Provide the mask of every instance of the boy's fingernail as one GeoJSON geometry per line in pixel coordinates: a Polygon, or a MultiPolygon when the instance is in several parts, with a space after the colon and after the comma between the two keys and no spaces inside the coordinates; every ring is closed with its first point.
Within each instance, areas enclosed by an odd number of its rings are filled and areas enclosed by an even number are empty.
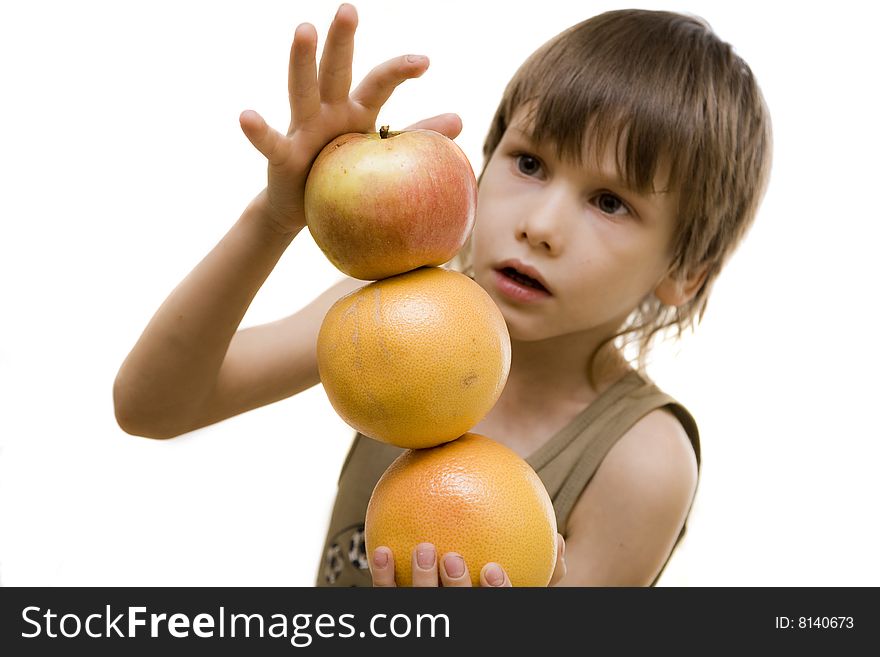
{"type": "Polygon", "coordinates": [[[430,568],[434,565],[435,559],[435,551],[432,545],[420,545],[417,549],[417,562],[419,566],[424,569],[430,568]]]}
{"type": "Polygon", "coordinates": [[[427,59],[427,57],[420,55],[415,55],[411,54],[406,56],[407,62],[415,64],[419,64],[425,62],[427,59]]]}
{"type": "Polygon", "coordinates": [[[455,555],[450,555],[444,558],[444,564],[447,575],[452,578],[457,578],[463,575],[464,571],[464,563],[462,557],[455,555]]]}
{"type": "Polygon", "coordinates": [[[375,566],[379,568],[385,568],[388,564],[388,556],[387,552],[380,550],[376,550],[374,553],[373,562],[375,566]]]}
{"type": "Polygon", "coordinates": [[[496,587],[501,586],[504,581],[504,576],[501,568],[497,565],[494,564],[487,567],[485,575],[486,580],[491,586],[496,587]]]}

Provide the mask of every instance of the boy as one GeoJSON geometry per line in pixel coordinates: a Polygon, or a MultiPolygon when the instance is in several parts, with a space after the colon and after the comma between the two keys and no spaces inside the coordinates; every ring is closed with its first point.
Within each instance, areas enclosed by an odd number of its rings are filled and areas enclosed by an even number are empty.
{"type": "MultiPolygon", "coordinates": [[[[476,227],[457,264],[493,297],[504,315],[512,340],[512,364],[506,387],[492,411],[473,429],[510,446],[533,465],[550,491],[563,537],[554,585],[642,585],[655,583],[682,533],[697,485],[700,448],[696,425],[685,408],[659,390],[641,373],[653,336],[672,326],[680,332],[700,319],[713,282],[752,221],[768,178],[771,122],[750,69],[698,19],[662,12],[625,11],[603,14],[571,28],[541,47],[518,71],[505,92],[485,144],[476,227]],[[633,369],[622,356],[626,338],[636,342],[639,368],[633,369]]],[[[318,71],[315,28],[302,24],[295,33],[290,66],[291,125],[285,136],[272,129],[254,111],[241,114],[242,130],[269,162],[268,184],[220,243],[167,298],[124,363],[113,388],[118,421],[127,432],[164,439],[292,395],[318,383],[314,341],[325,312],[337,298],[365,283],[345,279],[293,316],[266,325],[237,330],[248,305],[286,247],[305,224],[301,203],[308,169],[322,147],[340,133],[374,131],[378,111],[400,82],[424,73],[428,60],[408,55],[379,65],[350,94],[355,9],[343,4],[331,25],[318,71]]],[[[318,584],[393,586],[393,558],[413,558],[415,585],[468,585],[467,568],[480,567],[483,585],[511,584],[498,564],[466,564],[454,554],[436,555],[430,543],[414,546],[413,555],[363,554],[362,520],[373,483],[400,451],[358,435],[344,464],[318,584]]],[[[444,115],[416,124],[455,137],[461,129],[457,116],[444,115]]]]}

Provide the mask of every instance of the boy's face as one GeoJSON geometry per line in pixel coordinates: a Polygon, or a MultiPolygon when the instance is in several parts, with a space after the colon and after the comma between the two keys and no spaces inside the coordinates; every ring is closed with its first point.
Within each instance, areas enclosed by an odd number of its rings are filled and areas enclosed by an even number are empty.
{"type": "Polygon", "coordinates": [[[591,153],[586,153],[581,166],[557,158],[554,144],[533,144],[522,111],[512,121],[482,175],[472,247],[475,280],[484,287],[503,312],[513,339],[529,341],[587,332],[599,338],[611,336],[645,296],[651,294],[668,273],[677,202],[676,194],[666,192],[662,171],[653,188],[659,192],[640,193],[627,189],[616,173],[614,152],[603,153],[598,168],[591,153]],[[545,289],[538,288],[509,268],[540,278],[545,289]]]}

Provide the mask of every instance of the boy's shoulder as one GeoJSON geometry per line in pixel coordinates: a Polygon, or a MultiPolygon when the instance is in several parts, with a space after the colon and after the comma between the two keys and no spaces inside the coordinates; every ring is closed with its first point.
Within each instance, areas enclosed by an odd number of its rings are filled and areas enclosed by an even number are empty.
{"type": "Polygon", "coordinates": [[[617,518],[626,523],[638,523],[640,519],[653,523],[674,524],[683,523],[696,490],[698,471],[695,452],[687,433],[680,422],[671,412],[660,408],[650,412],[638,421],[618,440],[605,457],[572,512],[571,525],[575,526],[594,513],[596,508],[615,509],[617,518]]]}
{"type": "Polygon", "coordinates": [[[696,490],[697,468],[695,453],[684,428],[672,414],[661,408],[647,414],[616,442],[575,504],[569,519],[566,540],[572,559],[581,564],[582,580],[601,585],[647,585],[654,580],[665,564],[686,520],[696,490]]]}
{"type": "Polygon", "coordinates": [[[608,467],[622,482],[643,487],[692,482],[695,488],[698,470],[695,452],[689,437],[681,423],[669,410],[659,408],[650,412],[634,424],[617,442],[611,449],[600,467],[608,467]]]}

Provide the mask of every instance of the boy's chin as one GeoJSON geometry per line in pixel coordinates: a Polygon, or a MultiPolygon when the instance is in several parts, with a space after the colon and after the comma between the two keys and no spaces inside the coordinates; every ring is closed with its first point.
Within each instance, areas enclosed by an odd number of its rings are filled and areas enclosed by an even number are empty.
{"type": "Polygon", "coordinates": [[[511,342],[526,343],[537,343],[551,338],[556,336],[548,329],[546,322],[533,322],[523,321],[522,319],[509,317],[509,313],[502,307],[502,313],[505,317],[511,342]]]}

